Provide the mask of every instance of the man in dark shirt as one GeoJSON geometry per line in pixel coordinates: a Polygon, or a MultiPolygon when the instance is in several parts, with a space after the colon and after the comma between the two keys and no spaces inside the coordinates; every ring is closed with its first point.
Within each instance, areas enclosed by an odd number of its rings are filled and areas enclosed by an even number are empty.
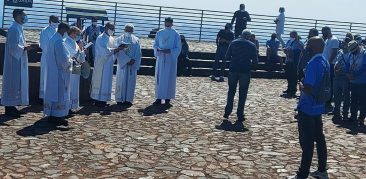
{"type": "Polygon", "coordinates": [[[219,81],[222,82],[224,81],[224,74],[226,63],[225,56],[230,43],[234,40],[234,33],[231,31],[232,27],[230,23],[227,23],[225,27],[225,29],[220,30],[217,36],[216,41],[217,49],[215,57],[215,61],[213,67],[212,75],[209,77],[213,80],[216,80],[216,76],[218,75],[217,69],[220,63],[220,59],[222,61],[221,66],[220,78],[219,81]]]}
{"type": "Polygon", "coordinates": [[[250,81],[251,71],[251,66],[258,63],[258,58],[257,54],[256,47],[253,43],[249,41],[251,34],[250,30],[244,30],[242,33],[242,37],[232,42],[229,47],[226,56],[227,60],[230,61],[230,64],[228,80],[229,89],[227,99],[227,104],[225,110],[224,118],[227,118],[223,121],[222,125],[229,123],[228,119],[233,109],[233,104],[238,82],[239,84],[239,99],[237,111],[237,120],[234,127],[239,127],[243,126],[244,116],[244,108],[247,96],[250,81]]]}
{"type": "Polygon", "coordinates": [[[249,13],[246,11],[245,10],[245,6],[244,4],[240,4],[240,10],[239,10],[235,12],[231,22],[231,25],[233,25],[235,20],[236,20],[235,27],[235,38],[238,38],[244,29],[246,29],[247,23],[248,22],[252,21],[251,20],[249,13]]]}

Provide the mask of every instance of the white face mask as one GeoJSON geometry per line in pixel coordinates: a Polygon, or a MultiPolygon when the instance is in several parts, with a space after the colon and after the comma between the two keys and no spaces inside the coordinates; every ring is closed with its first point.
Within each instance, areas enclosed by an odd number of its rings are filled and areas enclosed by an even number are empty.
{"type": "Polygon", "coordinates": [[[50,26],[51,26],[56,29],[58,28],[59,23],[55,23],[51,22],[50,26]]]}
{"type": "Polygon", "coordinates": [[[131,37],[131,34],[133,34],[129,32],[125,32],[124,35],[126,37],[131,37]]]}
{"type": "Polygon", "coordinates": [[[109,28],[107,32],[109,34],[107,35],[113,36],[114,32],[115,31],[110,30],[109,28]]]}

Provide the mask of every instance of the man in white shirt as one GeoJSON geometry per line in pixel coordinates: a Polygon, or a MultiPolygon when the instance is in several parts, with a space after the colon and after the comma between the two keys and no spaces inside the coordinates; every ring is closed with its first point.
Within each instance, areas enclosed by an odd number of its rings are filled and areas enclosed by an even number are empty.
{"type": "Polygon", "coordinates": [[[284,7],[280,7],[279,11],[280,13],[279,15],[274,22],[276,23],[276,32],[277,38],[280,42],[282,46],[283,49],[285,47],[285,43],[283,39],[282,38],[282,34],[284,34],[285,17],[284,11],[285,13],[285,9],[284,7]]]}
{"type": "Polygon", "coordinates": [[[141,46],[138,38],[133,34],[134,28],[133,24],[125,24],[125,33],[116,39],[117,46],[124,43],[128,45],[126,49],[120,51],[117,55],[118,66],[117,71],[116,86],[116,90],[115,99],[119,105],[127,106],[127,107],[131,106],[134,98],[135,89],[137,77],[137,72],[140,67],[141,59],[141,46]]]}
{"type": "Polygon", "coordinates": [[[46,56],[48,44],[49,41],[56,32],[57,28],[59,24],[59,20],[57,16],[51,15],[49,18],[49,25],[43,29],[42,30],[40,34],[40,36],[39,45],[42,50],[41,62],[40,81],[39,98],[43,99],[44,97],[44,78],[47,64],[46,63],[47,59],[46,56]]]}
{"type": "Polygon", "coordinates": [[[65,43],[63,37],[66,32],[70,29],[69,25],[65,23],[60,23],[57,31],[49,41],[47,52],[47,70],[45,74],[45,88],[44,105],[44,109],[43,113],[48,117],[50,121],[54,122],[58,125],[63,125],[67,126],[68,124],[65,118],[69,113],[70,107],[70,79],[72,66],[72,62],[69,58],[65,43]]]}
{"type": "Polygon", "coordinates": [[[105,26],[105,30],[102,34],[98,36],[95,46],[95,54],[94,69],[92,77],[91,94],[90,94],[92,99],[95,100],[95,106],[101,107],[105,107],[107,105],[107,101],[111,100],[112,85],[113,73],[113,67],[115,60],[115,56],[119,51],[123,49],[122,47],[115,47],[115,41],[113,35],[115,30],[115,26],[111,23],[107,23],[105,26]]]}
{"type": "Polygon", "coordinates": [[[338,39],[333,34],[332,36],[331,28],[326,26],[322,28],[323,39],[325,40],[325,45],[323,55],[325,59],[329,62],[330,66],[331,81],[332,85],[331,86],[332,94],[332,98],[326,103],[327,111],[332,111],[332,107],[333,108],[331,103],[333,99],[333,87],[334,71],[334,67],[336,62],[336,58],[339,48],[340,44],[338,39]]]}
{"type": "Polygon", "coordinates": [[[13,117],[20,117],[23,113],[17,110],[15,106],[24,106],[29,104],[28,83],[28,57],[27,52],[33,48],[27,45],[23,29],[23,25],[28,21],[27,15],[24,13],[24,9],[14,9],[13,14],[14,21],[9,28],[6,41],[5,48],[4,61],[3,74],[1,103],[5,108],[5,115],[13,117]]]}
{"type": "Polygon", "coordinates": [[[165,29],[159,31],[156,36],[154,45],[153,46],[156,59],[155,76],[155,93],[156,101],[152,104],[156,105],[160,105],[163,98],[165,101],[165,105],[170,107],[170,100],[175,99],[176,91],[177,62],[177,60],[181,50],[181,41],[179,33],[174,29],[172,28],[173,24],[173,19],[169,17],[165,19],[165,29]]]}

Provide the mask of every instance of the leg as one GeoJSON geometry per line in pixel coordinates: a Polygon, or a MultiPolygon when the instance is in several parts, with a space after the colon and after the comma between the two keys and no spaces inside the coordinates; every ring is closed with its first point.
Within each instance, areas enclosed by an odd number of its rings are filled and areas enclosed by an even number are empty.
{"type": "Polygon", "coordinates": [[[244,112],[245,104],[247,97],[248,90],[250,82],[250,74],[240,74],[239,79],[239,100],[238,104],[237,113],[238,121],[242,122],[244,119],[244,112]]]}
{"type": "Polygon", "coordinates": [[[294,63],[290,63],[289,66],[289,90],[288,94],[293,95],[295,95],[297,90],[297,75],[294,63]]]}
{"type": "Polygon", "coordinates": [[[187,75],[188,76],[192,75],[192,68],[190,60],[187,56],[185,59],[186,64],[185,62],[185,68],[189,68],[185,70],[187,70],[186,76],[187,75]]]}
{"type": "Polygon", "coordinates": [[[326,172],[327,160],[327,150],[325,138],[323,131],[323,125],[321,116],[319,116],[315,118],[315,140],[317,149],[318,161],[318,171],[324,173],[322,172],[326,172]]]}
{"type": "Polygon", "coordinates": [[[333,87],[334,73],[334,64],[330,64],[330,70],[331,84],[331,98],[330,98],[328,102],[327,100],[327,105],[328,107],[332,107],[332,104],[331,104],[333,100],[333,92],[334,94],[333,87]]]}
{"type": "Polygon", "coordinates": [[[291,74],[290,72],[291,68],[290,67],[291,63],[287,62],[285,68],[285,72],[287,83],[287,89],[284,91],[289,92],[290,88],[290,84],[291,78],[290,80],[291,76],[290,78],[291,74]]]}
{"type": "Polygon", "coordinates": [[[333,110],[333,115],[338,116],[340,116],[340,109],[343,96],[342,94],[342,90],[343,86],[342,87],[343,79],[342,77],[336,77],[338,78],[334,78],[333,86],[334,94],[333,92],[334,98],[334,100],[335,106],[333,110]]]}
{"type": "Polygon", "coordinates": [[[309,174],[314,150],[314,120],[312,117],[305,114],[300,111],[299,112],[298,122],[299,138],[300,144],[302,151],[301,165],[297,174],[298,177],[303,178],[307,178],[309,174]]]}
{"type": "Polygon", "coordinates": [[[285,47],[285,43],[283,39],[282,38],[282,34],[277,34],[277,38],[280,42],[283,49],[285,47]]]}
{"type": "Polygon", "coordinates": [[[218,76],[217,75],[217,69],[219,65],[220,46],[218,46],[216,51],[214,64],[213,65],[213,69],[211,75],[214,77],[218,76]]]}
{"type": "Polygon", "coordinates": [[[359,107],[358,102],[359,97],[358,94],[357,85],[355,84],[351,84],[351,120],[356,120],[358,115],[358,105],[359,107]]]}
{"type": "Polygon", "coordinates": [[[227,98],[227,104],[225,108],[225,115],[224,113],[225,118],[229,118],[228,117],[231,113],[233,109],[233,104],[236,91],[238,81],[238,77],[237,73],[235,73],[229,72],[228,79],[228,84],[229,88],[227,98]]]}
{"type": "Polygon", "coordinates": [[[345,79],[343,85],[343,108],[342,113],[344,118],[348,118],[348,116],[350,108],[350,83],[348,79],[345,79]]]}
{"type": "Polygon", "coordinates": [[[366,90],[366,84],[361,84],[359,88],[359,94],[360,110],[360,114],[359,121],[362,126],[364,123],[364,121],[366,117],[366,92],[365,94],[366,90]]]}

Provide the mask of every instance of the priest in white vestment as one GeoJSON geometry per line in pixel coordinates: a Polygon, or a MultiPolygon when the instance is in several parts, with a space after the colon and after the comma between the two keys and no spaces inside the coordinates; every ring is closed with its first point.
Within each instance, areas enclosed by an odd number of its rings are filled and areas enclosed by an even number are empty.
{"type": "MultiPolygon", "coordinates": [[[[73,25],[67,33],[67,35],[65,39],[66,48],[68,51],[68,55],[70,60],[76,65],[80,65],[85,62],[85,54],[83,50],[82,51],[83,46],[81,41],[78,45],[76,41],[80,41],[81,37],[81,30],[73,25]]],[[[79,98],[80,78],[80,74],[71,74],[70,85],[71,90],[70,91],[70,97],[71,109],[75,111],[69,111],[73,114],[79,107],[79,98]]]]}
{"type": "Polygon", "coordinates": [[[96,41],[95,48],[95,53],[94,68],[93,72],[91,90],[90,94],[92,99],[95,100],[95,105],[99,107],[104,107],[107,105],[107,101],[111,100],[112,85],[113,71],[113,66],[116,58],[115,54],[119,52],[122,48],[116,47],[115,42],[113,36],[115,27],[112,23],[108,23],[105,25],[105,29],[104,33],[99,36],[96,41]]]}
{"type": "Polygon", "coordinates": [[[119,105],[127,106],[131,106],[134,98],[135,89],[137,77],[137,71],[139,70],[141,61],[141,48],[139,40],[136,36],[132,34],[134,30],[134,26],[131,24],[125,24],[125,31],[123,35],[116,39],[116,43],[118,46],[122,44],[127,44],[125,49],[121,50],[117,55],[118,68],[117,69],[116,88],[115,99],[119,105]]]}
{"type": "Polygon", "coordinates": [[[27,23],[27,17],[23,9],[15,9],[13,12],[14,21],[8,30],[6,42],[5,47],[2,89],[1,103],[5,108],[5,115],[13,117],[20,117],[23,113],[17,110],[15,106],[24,106],[29,104],[29,97],[28,90],[29,86],[28,71],[28,60],[27,51],[32,49],[32,47],[27,45],[23,29],[23,24],[27,23]]]}
{"type": "Polygon", "coordinates": [[[54,35],[50,40],[48,45],[47,54],[47,69],[45,77],[45,85],[44,108],[44,114],[48,117],[61,125],[66,125],[68,124],[64,117],[65,117],[69,114],[70,106],[70,78],[71,74],[72,62],[69,58],[68,53],[65,42],[63,38],[64,34],[70,29],[69,25],[64,23],[60,23],[57,31],[54,35]]]}
{"type": "Polygon", "coordinates": [[[163,99],[165,100],[165,105],[170,106],[170,100],[175,99],[176,91],[176,86],[177,64],[177,59],[180,53],[181,49],[181,42],[179,33],[174,29],[172,28],[173,24],[173,19],[169,17],[165,19],[165,29],[161,30],[157,33],[155,38],[155,42],[153,46],[156,59],[155,74],[155,84],[156,82],[155,90],[155,94],[156,100],[153,105],[160,105],[163,99]]]}
{"type": "Polygon", "coordinates": [[[51,15],[49,18],[49,25],[43,29],[42,30],[40,34],[39,46],[42,50],[41,61],[40,69],[41,67],[40,74],[40,81],[39,98],[43,99],[44,97],[44,78],[46,67],[46,60],[47,62],[46,56],[48,44],[49,41],[56,32],[57,28],[59,24],[59,20],[57,16],[51,15]]]}

